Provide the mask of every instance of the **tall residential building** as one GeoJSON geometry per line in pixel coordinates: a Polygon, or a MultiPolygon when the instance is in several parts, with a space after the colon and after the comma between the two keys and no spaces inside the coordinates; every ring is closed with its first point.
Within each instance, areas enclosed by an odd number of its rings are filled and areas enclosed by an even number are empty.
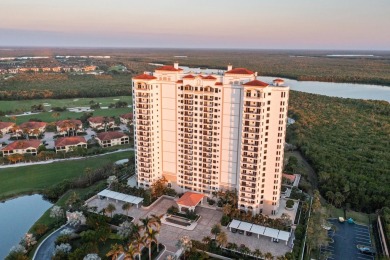
{"type": "Polygon", "coordinates": [[[257,74],[245,68],[233,68],[230,64],[226,72],[217,74],[203,74],[185,73],[175,62],[174,66],[163,66],[156,69],[154,73],[145,73],[133,78],[133,97],[136,157],[136,169],[139,187],[148,187],[155,181],[163,176],[168,180],[171,187],[180,192],[189,190],[209,195],[213,192],[223,189],[237,189],[239,196],[238,208],[258,213],[275,214],[279,206],[289,92],[289,87],[282,86],[283,81],[277,78],[271,85],[257,80],[257,74]]]}

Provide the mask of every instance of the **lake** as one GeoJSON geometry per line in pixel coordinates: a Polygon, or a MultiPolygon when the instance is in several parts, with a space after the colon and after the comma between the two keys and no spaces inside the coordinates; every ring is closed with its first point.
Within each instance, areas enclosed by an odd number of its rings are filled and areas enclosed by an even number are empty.
{"type": "MultiPolygon", "coordinates": [[[[323,95],[337,97],[359,99],[365,99],[382,100],[390,102],[390,87],[384,86],[363,84],[343,83],[324,82],[310,81],[300,81],[289,79],[283,78],[285,81],[285,85],[290,86],[290,89],[304,92],[323,95]]],[[[209,73],[217,74],[221,74],[226,71],[221,70],[211,69],[189,68],[191,67],[180,66],[185,72],[200,73],[211,74],[209,73]]],[[[259,76],[258,79],[267,83],[271,83],[277,77],[259,76]]]]}
{"type": "Polygon", "coordinates": [[[35,222],[42,216],[44,212],[52,206],[50,202],[43,200],[42,195],[33,195],[29,196],[24,196],[13,199],[0,204],[0,259],[4,259],[8,255],[9,251],[12,247],[20,242],[20,240],[35,222]]]}

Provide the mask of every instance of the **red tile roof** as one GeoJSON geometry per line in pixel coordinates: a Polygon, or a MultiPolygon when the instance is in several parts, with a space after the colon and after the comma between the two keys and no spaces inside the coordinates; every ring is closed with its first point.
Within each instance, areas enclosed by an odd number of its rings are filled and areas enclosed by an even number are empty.
{"type": "Polygon", "coordinates": [[[183,80],[179,80],[177,81],[175,82],[177,83],[183,83],[183,80]]]}
{"type": "Polygon", "coordinates": [[[270,85],[266,83],[258,80],[255,80],[248,82],[242,85],[247,86],[253,86],[266,87],[270,85]]]}
{"type": "Polygon", "coordinates": [[[120,118],[129,119],[133,119],[133,113],[129,113],[121,115],[120,114],[120,118]]]}
{"type": "Polygon", "coordinates": [[[235,68],[233,69],[228,71],[224,74],[254,74],[254,72],[249,70],[245,68],[235,68]]]}
{"type": "Polygon", "coordinates": [[[196,77],[190,74],[185,76],[182,78],[185,79],[183,78],[187,79],[192,79],[196,77]]]}
{"type": "MultiPolygon", "coordinates": [[[[89,122],[96,123],[104,123],[105,118],[102,116],[98,116],[94,117],[91,117],[87,119],[89,122]]],[[[114,122],[114,119],[112,118],[108,118],[109,122],[114,122]]]]}
{"type": "Polygon", "coordinates": [[[284,80],[279,78],[272,80],[275,82],[284,82],[284,80]]]}
{"type": "Polygon", "coordinates": [[[223,83],[221,82],[216,82],[215,85],[223,85],[223,83]]]}
{"type": "Polygon", "coordinates": [[[205,196],[206,195],[192,192],[187,192],[182,195],[182,196],[177,202],[177,204],[183,205],[189,207],[193,207],[197,205],[205,196]]]}
{"type": "Polygon", "coordinates": [[[61,146],[76,145],[80,143],[87,143],[85,138],[80,136],[75,136],[71,137],[62,137],[55,140],[55,147],[61,146]]]}
{"type": "Polygon", "coordinates": [[[19,125],[20,128],[37,129],[43,127],[44,127],[48,124],[45,122],[26,122],[19,125]]]}
{"type": "Polygon", "coordinates": [[[155,70],[170,71],[182,71],[182,69],[180,68],[176,69],[175,67],[169,65],[165,65],[165,66],[160,67],[155,70]]]}
{"type": "Polygon", "coordinates": [[[151,75],[147,74],[141,74],[139,75],[138,75],[134,77],[133,78],[133,79],[146,80],[150,80],[157,79],[157,78],[151,75]]]}
{"type": "Polygon", "coordinates": [[[0,122],[0,129],[8,128],[9,127],[15,125],[15,123],[11,122],[0,122]]]}
{"type": "Polygon", "coordinates": [[[217,79],[213,76],[210,75],[202,77],[204,79],[216,80],[217,79]]]}
{"type": "Polygon", "coordinates": [[[295,180],[295,177],[297,176],[293,175],[292,175],[284,173],[283,172],[282,177],[287,179],[292,182],[296,181],[295,180]]]}
{"type": "Polygon", "coordinates": [[[7,145],[3,150],[10,151],[10,150],[21,149],[26,149],[32,147],[36,149],[41,145],[41,141],[39,140],[19,140],[7,145]]]}
{"type": "Polygon", "coordinates": [[[81,120],[69,119],[71,120],[61,120],[56,122],[56,126],[61,127],[68,126],[69,124],[82,125],[82,124],[81,120]]]}
{"type": "Polygon", "coordinates": [[[113,131],[115,132],[102,132],[97,134],[97,138],[101,140],[101,141],[105,140],[109,140],[116,139],[126,136],[127,136],[127,135],[121,132],[113,131]]]}

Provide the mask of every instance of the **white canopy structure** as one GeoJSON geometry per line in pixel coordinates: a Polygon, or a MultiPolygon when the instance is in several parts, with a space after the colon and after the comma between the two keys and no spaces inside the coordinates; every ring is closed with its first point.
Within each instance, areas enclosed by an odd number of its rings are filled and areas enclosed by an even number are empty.
{"type": "Polygon", "coordinates": [[[104,198],[116,200],[117,202],[120,201],[130,203],[136,205],[138,209],[140,203],[143,201],[143,198],[125,194],[113,191],[111,191],[107,189],[105,189],[97,194],[99,198],[104,198]]]}
{"type": "Polygon", "coordinates": [[[250,232],[254,234],[257,234],[257,237],[260,238],[260,235],[271,238],[272,239],[276,239],[285,241],[287,246],[290,236],[290,232],[288,232],[267,227],[249,223],[237,220],[232,220],[228,227],[230,230],[235,229],[237,229],[242,230],[246,232],[250,232]]]}

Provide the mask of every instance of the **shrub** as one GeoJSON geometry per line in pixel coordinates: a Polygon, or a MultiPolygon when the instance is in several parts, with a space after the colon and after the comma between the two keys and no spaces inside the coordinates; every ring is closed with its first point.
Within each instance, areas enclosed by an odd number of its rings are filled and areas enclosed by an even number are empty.
{"type": "Polygon", "coordinates": [[[208,204],[210,205],[214,205],[216,201],[212,199],[208,199],[208,204]]]}
{"type": "Polygon", "coordinates": [[[223,215],[221,219],[221,225],[223,226],[227,226],[231,220],[229,216],[225,215],[223,215]]]}
{"type": "Polygon", "coordinates": [[[289,208],[293,208],[294,204],[294,201],[290,199],[290,201],[289,199],[286,203],[286,207],[289,208]]]}
{"type": "Polygon", "coordinates": [[[174,206],[170,206],[172,207],[168,208],[167,213],[170,214],[175,214],[179,212],[178,208],[174,206]]]}

